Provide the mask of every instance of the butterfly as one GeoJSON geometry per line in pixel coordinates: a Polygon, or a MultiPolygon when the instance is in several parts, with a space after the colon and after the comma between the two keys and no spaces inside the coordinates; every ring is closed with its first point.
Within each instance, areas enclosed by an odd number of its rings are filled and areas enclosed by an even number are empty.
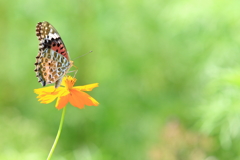
{"type": "Polygon", "coordinates": [[[67,50],[59,34],[55,28],[48,22],[44,21],[45,22],[39,22],[36,27],[36,36],[38,37],[39,43],[39,52],[37,56],[36,57],[36,61],[35,65],[36,67],[34,71],[36,72],[36,77],[38,78],[38,82],[41,82],[42,86],[49,84],[55,83],[55,88],[59,87],[64,76],[69,70],[73,65],[73,61],[70,61],[70,58],[67,50]]]}

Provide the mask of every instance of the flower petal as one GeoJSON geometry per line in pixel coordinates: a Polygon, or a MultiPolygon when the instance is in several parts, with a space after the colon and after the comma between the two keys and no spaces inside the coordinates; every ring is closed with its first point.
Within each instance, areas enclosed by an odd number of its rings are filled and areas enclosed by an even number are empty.
{"type": "Polygon", "coordinates": [[[59,92],[55,92],[54,93],[55,89],[53,86],[49,87],[37,89],[34,90],[35,93],[39,95],[36,97],[40,99],[37,101],[41,101],[41,103],[47,104],[52,102],[53,101],[57,98],[57,93],[59,92]]]}
{"type": "Polygon", "coordinates": [[[40,99],[37,101],[39,101],[44,104],[46,104],[50,103],[56,99],[57,97],[57,95],[42,95],[44,96],[39,97],[41,96],[36,97],[40,99]]]}
{"type": "Polygon", "coordinates": [[[62,87],[60,87],[56,89],[52,86],[48,87],[37,89],[34,90],[35,93],[39,95],[36,97],[40,99],[37,101],[41,101],[41,103],[47,104],[52,102],[53,101],[58,97],[60,96],[64,96],[70,93],[69,92],[69,91],[62,87]]]}
{"type": "Polygon", "coordinates": [[[90,96],[89,98],[92,102],[93,107],[94,106],[98,106],[99,104],[99,102],[94,99],[94,98],[90,96]]]}
{"type": "Polygon", "coordinates": [[[72,105],[81,109],[84,108],[84,105],[93,106],[97,106],[99,104],[96,100],[86,93],[78,90],[74,88],[75,89],[73,89],[69,92],[71,92],[69,99],[69,100],[72,105]]]}
{"type": "Polygon", "coordinates": [[[55,88],[53,87],[55,86],[51,86],[42,88],[36,89],[34,89],[34,93],[39,94],[41,94],[43,92],[53,92],[55,88]]]}
{"type": "Polygon", "coordinates": [[[85,86],[80,86],[72,87],[75,89],[83,91],[90,91],[94,88],[99,86],[97,85],[100,83],[92,83],[94,84],[83,85],[85,86]]]}
{"type": "Polygon", "coordinates": [[[69,95],[64,96],[58,97],[55,107],[60,110],[61,109],[66,106],[69,101],[69,95]]]}
{"type": "Polygon", "coordinates": [[[70,97],[69,100],[69,101],[71,104],[72,105],[75,107],[77,107],[81,109],[84,108],[84,104],[81,98],[81,97],[76,96],[78,95],[72,94],[68,97],[70,97]]]}

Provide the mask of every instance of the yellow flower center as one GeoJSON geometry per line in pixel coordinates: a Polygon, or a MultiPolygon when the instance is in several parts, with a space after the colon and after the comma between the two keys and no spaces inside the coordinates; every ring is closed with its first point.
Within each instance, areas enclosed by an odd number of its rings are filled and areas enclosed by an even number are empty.
{"type": "Polygon", "coordinates": [[[71,90],[74,85],[76,81],[76,78],[73,78],[69,76],[69,77],[66,78],[65,83],[65,87],[66,89],[71,90]]]}

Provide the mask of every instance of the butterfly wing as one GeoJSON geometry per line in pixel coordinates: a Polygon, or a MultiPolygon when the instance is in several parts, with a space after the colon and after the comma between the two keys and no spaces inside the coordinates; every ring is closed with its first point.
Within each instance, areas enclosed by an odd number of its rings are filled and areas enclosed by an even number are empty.
{"type": "Polygon", "coordinates": [[[71,65],[69,61],[62,55],[51,49],[46,48],[42,53],[41,51],[38,59],[37,57],[37,62],[35,63],[36,67],[36,73],[39,80],[42,84],[44,86],[47,84],[55,83],[55,88],[56,88],[60,85],[62,77],[64,76],[69,69],[71,65]]]}
{"type": "Polygon", "coordinates": [[[69,56],[65,46],[59,34],[56,30],[50,23],[46,22],[39,22],[36,27],[36,34],[39,40],[39,52],[36,58],[36,60],[35,67],[36,65],[35,71],[39,81],[44,86],[47,84],[55,83],[55,88],[59,87],[63,77],[68,71],[72,65],[69,59],[69,56]]]}
{"type": "Polygon", "coordinates": [[[48,22],[44,21],[45,22],[39,22],[36,27],[36,36],[38,37],[39,43],[39,50],[40,52],[45,50],[46,48],[50,48],[53,50],[54,50],[60,54],[61,54],[69,60],[69,56],[67,52],[67,50],[59,34],[55,28],[48,22]]]}

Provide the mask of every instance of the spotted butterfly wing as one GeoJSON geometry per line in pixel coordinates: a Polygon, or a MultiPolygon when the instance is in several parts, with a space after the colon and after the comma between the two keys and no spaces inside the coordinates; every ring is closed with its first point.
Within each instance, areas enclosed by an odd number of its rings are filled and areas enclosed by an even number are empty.
{"type": "Polygon", "coordinates": [[[63,76],[66,74],[73,64],[73,63],[74,62],[70,61],[69,55],[63,42],[59,34],[55,28],[48,22],[44,21],[46,22],[39,22],[36,27],[36,36],[38,37],[39,43],[39,52],[36,58],[35,68],[36,76],[38,77],[38,81],[41,82],[42,86],[49,84],[55,83],[55,88],[57,88],[60,86],[63,76]]]}

